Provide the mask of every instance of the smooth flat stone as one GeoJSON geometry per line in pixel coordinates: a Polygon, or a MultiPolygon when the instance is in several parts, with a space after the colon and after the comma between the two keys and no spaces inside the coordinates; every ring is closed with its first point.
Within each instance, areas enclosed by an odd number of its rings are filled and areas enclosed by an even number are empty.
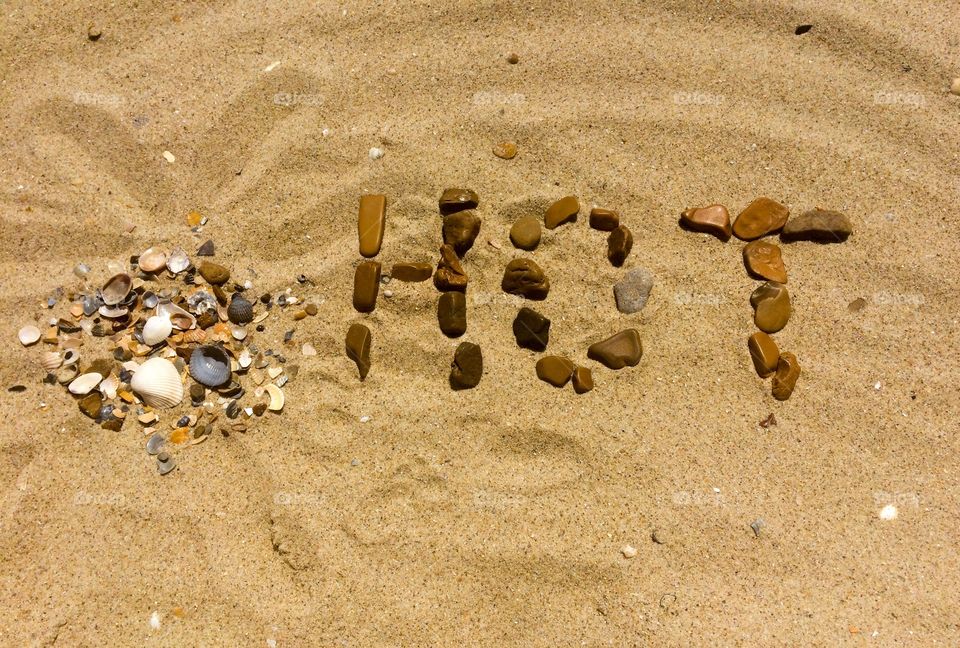
{"type": "Polygon", "coordinates": [[[77,402],[81,412],[88,417],[95,420],[99,417],[100,410],[102,405],[102,400],[100,392],[92,392],[77,402]]]}
{"type": "Polygon", "coordinates": [[[542,234],[541,226],[539,220],[532,216],[524,216],[517,219],[511,228],[509,236],[514,246],[520,249],[530,251],[536,249],[540,242],[542,234]]]}
{"type": "Polygon", "coordinates": [[[347,333],[345,347],[347,356],[357,364],[360,380],[363,381],[368,374],[370,366],[371,332],[364,324],[354,323],[349,328],[347,333]]]}
{"type": "Polygon", "coordinates": [[[463,292],[466,290],[468,278],[456,253],[452,246],[444,244],[440,248],[441,257],[436,271],[433,276],[434,280],[434,284],[440,291],[449,291],[453,290],[463,292]]]}
{"type": "Polygon", "coordinates": [[[353,298],[353,305],[358,312],[367,313],[372,312],[375,308],[380,285],[381,263],[374,261],[365,261],[358,264],[355,272],[353,298]]]}
{"type": "Polygon", "coordinates": [[[772,394],[776,400],[784,401],[788,399],[793,392],[801,372],[800,366],[798,360],[794,354],[789,352],[785,352],[780,355],[776,371],[772,383],[772,394]]]}
{"type": "Polygon", "coordinates": [[[626,329],[602,341],[592,344],[588,349],[588,357],[601,363],[610,368],[615,370],[630,366],[634,366],[638,364],[642,356],[642,346],[639,333],[636,329],[626,329]]]}
{"type": "Polygon", "coordinates": [[[602,231],[612,231],[618,227],[620,223],[620,217],[617,211],[596,207],[591,209],[589,216],[589,224],[591,228],[602,231]]]}
{"type": "Polygon", "coordinates": [[[519,311],[513,323],[512,327],[518,346],[539,352],[546,349],[549,339],[550,320],[534,310],[523,306],[519,311]]]}
{"type": "Polygon", "coordinates": [[[576,220],[580,207],[578,199],[574,196],[567,196],[555,202],[548,208],[544,218],[544,223],[547,228],[552,230],[562,224],[576,220]]]}
{"type": "Polygon", "coordinates": [[[358,225],[359,250],[361,255],[368,258],[376,256],[380,251],[382,244],[385,228],[386,196],[378,194],[367,194],[360,197],[358,225]]]}
{"type": "Polygon", "coordinates": [[[205,281],[213,285],[221,285],[229,280],[230,273],[229,269],[219,264],[208,261],[203,261],[198,268],[198,271],[205,281]]]}
{"type": "Polygon", "coordinates": [[[549,291],[549,282],[543,270],[533,261],[529,259],[514,259],[509,262],[505,270],[502,282],[502,290],[509,294],[519,295],[532,300],[542,300],[546,298],[549,291]]]}
{"type": "Polygon", "coordinates": [[[517,145],[513,142],[509,141],[505,141],[495,145],[492,149],[494,155],[499,158],[508,160],[512,159],[517,155],[518,149],[517,145]]]}
{"type": "Polygon", "coordinates": [[[451,387],[455,390],[469,389],[478,385],[481,379],[483,371],[483,364],[481,348],[476,344],[468,342],[463,342],[456,349],[451,367],[449,380],[451,387]]]}
{"type": "Polygon", "coordinates": [[[815,209],[808,211],[793,219],[785,225],[781,233],[781,241],[788,242],[807,240],[822,243],[837,243],[845,241],[852,233],[852,223],[846,215],[836,211],[815,209]]]}
{"type": "Polygon", "coordinates": [[[473,211],[465,210],[443,217],[442,235],[444,243],[452,247],[461,259],[472,246],[481,229],[481,220],[473,211]]]}
{"type": "Polygon", "coordinates": [[[589,368],[583,367],[577,367],[574,371],[572,378],[574,389],[576,393],[581,394],[590,391],[594,388],[594,384],[592,376],[592,372],[589,368]]]}
{"type": "Polygon", "coordinates": [[[791,304],[788,292],[784,285],[774,282],[767,282],[757,287],[751,295],[750,300],[751,305],[755,310],[754,320],[757,327],[767,333],[774,333],[780,331],[787,323],[791,314],[791,304]]]}
{"type": "Polygon", "coordinates": [[[626,226],[621,224],[612,231],[608,238],[608,251],[607,256],[612,265],[616,267],[621,267],[632,249],[633,241],[633,237],[631,232],[626,226]]]}
{"type": "Polygon", "coordinates": [[[394,264],[391,270],[391,277],[397,280],[407,282],[421,282],[430,278],[433,273],[433,266],[428,263],[403,262],[394,264]]]}
{"type": "Polygon", "coordinates": [[[773,338],[766,333],[762,332],[757,332],[750,336],[748,343],[748,348],[756,371],[761,378],[767,378],[776,371],[780,355],[779,350],[773,338]]]}
{"type": "Polygon", "coordinates": [[[439,199],[439,210],[442,215],[447,215],[461,211],[470,209],[474,209],[478,206],[479,198],[476,192],[468,189],[458,188],[447,188],[441,195],[439,199]]]}
{"type": "Polygon", "coordinates": [[[654,283],[653,273],[644,268],[634,268],[626,273],[618,283],[614,285],[614,294],[618,310],[623,313],[630,314],[640,311],[644,308],[654,283]]]}
{"type": "Polygon", "coordinates": [[[545,356],[536,362],[536,371],[538,378],[556,387],[563,387],[569,382],[574,372],[575,368],[574,364],[566,358],[559,356],[545,356]]]}
{"type": "Polygon", "coordinates": [[[753,240],[778,231],[783,228],[787,221],[790,212],[785,206],[765,197],[760,197],[748,205],[739,215],[733,225],[733,234],[743,240],[753,240]]]}
{"type": "Polygon", "coordinates": [[[756,240],[745,245],[742,252],[744,264],[748,272],[753,276],[780,283],[787,283],[787,275],[779,246],[762,240],[756,240]]]}
{"type": "Polygon", "coordinates": [[[467,324],[466,312],[467,306],[464,292],[451,291],[442,293],[439,298],[437,312],[440,329],[447,336],[453,338],[459,337],[466,332],[467,324]]]}
{"type": "Polygon", "coordinates": [[[706,207],[688,209],[683,212],[680,219],[681,225],[689,230],[711,234],[725,242],[731,238],[732,230],[731,221],[727,207],[717,204],[713,204],[706,207]]]}

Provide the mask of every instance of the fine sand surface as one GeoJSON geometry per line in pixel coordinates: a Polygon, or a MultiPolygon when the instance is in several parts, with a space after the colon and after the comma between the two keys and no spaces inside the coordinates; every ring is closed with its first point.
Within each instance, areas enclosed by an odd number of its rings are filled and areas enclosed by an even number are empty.
{"type": "Polygon", "coordinates": [[[958,406],[960,99],[947,91],[960,69],[960,13],[950,1],[608,2],[136,3],[5,3],[1,11],[0,370],[0,645],[315,646],[956,645],[960,632],[958,406]],[[36,349],[17,344],[18,327],[51,317],[42,304],[58,289],[83,289],[70,270],[85,261],[100,282],[108,265],[155,245],[193,250],[210,236],[219,260],[265,293],[293,286],[302,297],[325,298],[318,316],[294,323],[289,311],[256,339],[280,349],[284,330],[297,329],[289,356],[301,366],[282,414],[263,417],[255,431],[212,439],[178,453],[179,469],[158,477],[136,420],[111,433],[86,419],[62,387],[42,385],[36,349]],[[855,234],[841,245],[784,244],[795,314],[776,340],[799,357],[804,373],[791,400],[777,403],[750,365],[745,339],[754,330],[740,243],[682,231],[676,221],[682,208],[720,201],[735,214],[760,194],[780,200],[795,213],[818,206],[849,214],[855,234]],[[359,194],[387,194],[388,224],[381,261],[436,261],[440,232],[437,197],[449,185],[477,190],[484,229],[464,265],[470,276],[468,339],[484,349],[485,375],[477,389],[454,393],[446,383],[455,342],[437,330],[433,285],[392,282],[374,314],[360,317],[350,306],[359,194]],[[597,389],[581,397],[535,379],[536,354],[516,348],[509,326],[521,301],[499,291],[512,221],[572,193],[586,206],[578,222],[547,233],[534,257],[552,279],[551,296],[536,308],[553,320],[550,349],[593,368],[597,389]],[[641,330],[645,352],[640,366],[615,372],[586,359],[587,345],[631,325],[641,330]],[[588,228],[584,213],[593,204],[618,209],[637,239],[624,270],[605,259],[605,235],[588,228]],[[615,310],[611,285],[637,265],[653,271],[657,283],[645,311],[628,317],[615,310]],[[366,321],[373,333],[373,368],[363,384],[341,346],[352,321],[366,321]],[[492,156],[493,144],[515,140],[521,153],[509,162],[492,156]],[[196,208],[210,219],[202,234],[190,232],[185,215],[196,208]],[[899,509],[895,521],[878,517],[888,503],[899,509]],[[299,357],[307,340],[319,355],[299,357]],[[316,287],[296,286],[302,272],[316,287]],[[778,425],[758,426],[772,412],[778,425]]]}

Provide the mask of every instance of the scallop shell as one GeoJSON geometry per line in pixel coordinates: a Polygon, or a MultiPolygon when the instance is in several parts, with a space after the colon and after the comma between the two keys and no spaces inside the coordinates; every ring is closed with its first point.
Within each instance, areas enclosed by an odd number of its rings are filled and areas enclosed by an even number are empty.
{"type": "Polygon", "coordinates": [[[183,249],[178,247],[170,255],[166,263],[167,267],[172,273],[177,274],[187,269],[190,265],[190,261],[187,255],[183,249]]]}
{"type": "Polygon", "coordinates": [[[189,364],[191,376],[199,383],[208,387],[219,387],[229,382],[231,375],[231,365],[229,357],[222,347],[214,345],[204,345],[194,349],[191,355],[189,364]]]}
{"type": "Polygon", "coordinates": [[[119,273],[110,278],[104,285],[101,290],[101,296],[104,303],[109,306],[113,306],[122,302],[130,292],[132,285],[132,279],[127,273],[119,273]]]}
{"type": "Polygon", "coordinates": [[[73,395],[85,395],[89,393],[103,380],[103,376],[99,373],[91,372],[79,376],[70,382],[68,389],[73,395]]]}
{"type": "Polygon", "coordinates": [[[175,406],[182,401],[184,391],[179,373],[173,363],[163,358],[151,358],[142,364],[135,372],[130,382],[131,388],[140,395],[147,405],[158,408],[167,408],[175,406]]]}
{"type": "Polygon", "coordinates": [[[142,338],[144,343],[151,346],[154,346],[164,341],[172,333],[172,324],[169,315],[166,314],[162,315],[155,315],[147,319],[142,330],[142,338]]]}
{"type": "Polygon", "coordinates": [[[167,301],[157,304],[157,316],[166,316],[170,321],[173,326],[180,330],[187,330],[193,328],[196,324],[196,318],[190,313],[172,302],[167,301]]]}
{"type": "Polygon", "coordinates": [[[251,322],[253,318],[253,304],[249,301],[241,296],[235,294],[228,308],[228,318],[232,323],[240,325],[251,322]]]}
{"type": "Polygon", "coordinates": [[[59,352],[48,351],[43,353],[40,359],[40,363],[44,370],[51,373],[60,367],[63,363],[63,358],[59,352]]]}
{"type": "Polygon", "coordinates": [[[165,267],[167,260],[167,254],[158,248],[151,247],[142,253],[139,257],[138,264],[141,270],[147,273],[155,273],[161,270],[165,267]]]}

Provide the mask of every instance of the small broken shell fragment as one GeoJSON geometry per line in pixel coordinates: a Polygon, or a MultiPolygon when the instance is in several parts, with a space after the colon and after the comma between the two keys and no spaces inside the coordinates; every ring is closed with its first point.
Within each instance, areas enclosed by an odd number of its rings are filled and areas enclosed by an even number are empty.
{"type": "Polygon", "coordinates": [[[165,267],[167,260],[167,254],[158,248],[151,247],[144,251],[138,258],[138,266],[144,272],[152,274],[160,271],[165,267]]]}
{"type": "Polygon", "coordinates": [[[28,325],[21,328],[18,333],[18,339],[23,346],[29,346],[35,344],[41,338],[41,330],[37,327],[32,325],[28,325]]]}
{"type": "Polygon", "coordinates": [[[65,366],[70,366],[76,364],[80,358],[80,353],[76,349],[70,348],[64,351],[62,365],[65,366]]]}
{"type": "Polygon", "coordinates": [[[146,450],[149,455],[154,456],[160,452],[165,442],[164,437],[158,433],[154,433],[148,440],[146,444],[146,450]]]}
{"type": "Polygon", "coordinates": [[[64,366],[59,369],[56,374],[57,382],[60,384],[65,385],[69,383],[77,377],[79,373],[79,370],[75,364],[64,366]]]}
{"type": "Polygon", "coordinates": [[[183,249],[178,247],[170,255],[166,262],[167,268],[174,274],[178,274],[186,270],[190,265],[190,261],[187,255],[183,249]]]}
{"type": "Polygon", "coordinates": [[[103,376],[99,373],[91,372],[79,376],[70,382],[68,389],[73,395],[85,395],[89,393],[103,380],[103,376]]]}
{"type": "Polygon", "coordinates": [[[162,452],[157,455],[157,468],[160,475],[165,475],[171,472],[176,467],[176,463],[172,457],[166,452],[162,452]]]}
{"type": "Polygon", "coordinates": [[[267,408],[272,411],[281,411],[285,402],[284,392],[279,387],[271,383],[265,385],[265,389],[270,398],[270,402],[267,408]]]}
{"type": "Polygon", "coordinates": [[[111,400],[115,398],[120,384],[119,379],[114,374],[110,374],[99,383],[99,390],[107,399],[111,400]]]}
{"type": "Polygon", "coordinates": [[[189,312],[169,301],[163,301],[157,305],[157,316],[166,316],[171,322],[172,326],[180,330],[187,330],[193,328],[196,324],[196,318],[189,312]]]}
{"type": "Polygon", "coordinates": [[[132,287],[132,279],[127,273],[119,273],[110,278],[101,289],[101,297],[105,305],[110,306],[114,306],[121,303],[129,294],[132,287]]]}
{"type": "Polygon", "coordinates": [[[117,306],[103,305],[98,310],[99,314],[103,317],[110,319],[118,319],[126,316],[129,312],[128,308],[124,306],[117,306]]]}
{"type": "Polygon", "coordinates": [[[249,367],[252,363],[252,357],[248,349],[244,349],[240,354],[237,361],[240,368],[245,369],[249,367]]]}

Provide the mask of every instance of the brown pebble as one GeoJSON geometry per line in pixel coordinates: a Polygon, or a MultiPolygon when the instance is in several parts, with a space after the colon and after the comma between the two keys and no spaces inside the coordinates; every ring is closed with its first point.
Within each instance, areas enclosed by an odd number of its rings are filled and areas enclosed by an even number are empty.
{"type": "Polygon", "coordinates": [[[511,53],[507,55],[507,62],[512,65],[518,64],[519,60],[519,56],[515,53],[511,53]]]}
{"type": "Polygon", "coordinates": [[[510,239],[514,246],[523,250],[531,251],[537,248],[541,240],[542,232],[539,220],[532,216],[522,216],[515,221],[509,233],[510,239]]]}
{"type": "Polygon", "coordinates": [[[513,159],[517,154],[518,149],[516,144],[510,141],[506,141],[498,144],[493,147],[493,152],[496,157],[503,159],[513,159]]]}
{"type": "Polygon", "coordinates": [[[79,408],[83,414],[92,419],[96,419],[98,418],[102,403],[101,394],[95,391],[86,396],[78,402],[79,408]]]}
{"type": "Polygon", "coordinates": [[[359,250],[361,255],[368,258],[376,256],[380,251],[385,229],[386,196],[379,194],[367,194],[360,197],[358,225],[359,250]]]}
{"type": "Polygon", "coordinates": [[[439,298],[437,312],[440,329],[447,336],[453,338],[459,337],[465,333],[467,327],[466,300],[464,292],[451,291],[442,293],[439,298]]]}
{"type": "Polygon", "coordinates": [[[567,196],[551,204],[544,215],[544,224],[546,228],[552,230],[561,225],[576,220],[580,207],[579,202],[576,196],[567,196]]]}
{"type": "Polygon", "coordinates": [[[787,221],[790,212],[785,206],[765,197],[760,197],[748,205],[739,215],[733,225],[732,232],[739,238],[743,240],[753,240],[778,231],[783,228],[787,221]]]}
{"type": "Polygon", "coordinates": [[[368,374],[370,365],[371,332],[364,324],[354,323],[349,328],[347,333],[345,346],[347,355],[358,367],[360,380],[363,381],[368,374]]]}
{"type": "Polygon", "coordinates": [[[713,204],[706,207],[688,209],[683,212],[680,219],[681,226],[693,231],[711,234],[725,242],[731,238],[732,228],[729,213],[725,205],[713,204]]]}
{"type": "Polygon", "coordinates": [[[786,224],[781,233],[781,241],[788,242],[807,240],[822,243],[837,243],[845,241],[852,233],[852,224],[847,216],[837,211],[815,209],[806,212],[795,218],[786,224]]]}
{"type": "Polygon", "coordinates": [[[594,386],[592,375],[592,371],[588,368],[584,367],[577,367],[574,371],[572,378],[575,392],[579,394],[585,393],[592,390],[594,386]]]}
{"type": "Polygon", "coordinates": [[[751,275],[780,283],[787,283],[787,275],[779,246],[762,240],[756,240],[744,246],[742,253],[744,263],[747,270],[751,275]]]}
{"type": "Polygon", "coordinates": [[[629,366],[634,366],[638,364],[642,356],[642,345],[639,333],[636,329],[626,329],[606,339],[591,345],[588,349],[588,357],[599,362],[612,369],[619,369],[629,366]]]}
{"type": "Polygon", "coordinates": [[[99,40],[102,36],[102,29],[94,23],[88,26],[87,32],[87,36],[89,40],[95,42],[99,40]]]}
{"type": "Polygon", "coordinates": [[[608,237],[608,249],[607,256],[612,265],[616,267],[621,267],[632,249],[633,241],[632,233],[626,226],[621,224],[612,231],[608,237]]]}
{"type": "Polygon", "coordinates": [[[501,286],[503,291],[509,294],[519,295],[532,300],[542,300],[546,298],[549,291],[549,281],[544,272],[532,259],[512,259],[507,265],[503,277],[501,286]]]}
{"type": "Polygon", "coordinates": [[[776,371],[772,383],[772,394],[777,400],[784,401],[788,399],[793,392],[801,372],[799,363],[795,355],[789,352],[785,352],[780,355],[776,371]]]}
{"type": "Polygon", "coordinates": [[[441,259],[433,276],[434,280],[434,284],[440,291],[448,291],[453,290],[464,292],[467,286],[468,278],[454,249],[449,245],[444,244],[440,248],[441,259]]]}
{"type": "Polygon", "coordinates": [[[481,379],[483,371],[483,364],[481,348],[476,344],[468,342],[463,342],[456,348],[449,378],[449,383],[454,390],[470,389],[477,386],[481,379]]]}
{"type": "Polygon", "coordinates": [[[305,319],[307,316],[307,312],[304,310],[300,310],[296,312],[295,312],[293,316],[294,321],[299,321],[305,319]]]}
{"type": "Polygon", "coordinates": [[[536,371],[538,378],[558,388],[566,385],[573,375],[575,368],[574,364],[568,359],[560,356],[545,356],[536,362],[536,371]]]}
{"type": "Polygon", "coordinates": [[[430,278],[433,273],[433,267],[430,263],[402,262],[394,264],[391,270],[391,277],[397,280],[407,282],[421,282],[430,278]]]}
{"type": "Polygon", "coordinates": [[[544,351],[549,341],[549,332],[551,321],[543,315],[528,307],[522,307],[513,322],[512,327],[518,346],[535,351],[544,351]]]}
{"type": "Polygon", "coordinates": [[[852,313],[858,312],[867,306],[867,302],[863,297],[859,297],[851,301],[848,305],[848,311],[852,313]]]}
{"type": "Polygon", "coordinates": [[[748,339],[748,349],[756,371],[761,378],[767,378],[776,371],[780,353],[775,341],[767,333],[761,332],[756,332],[748,339]]]}
{"type": "Polygon", "coordinates": [[[620,218],[618,212],[603,208],[593,207],[589,215],[589,224],[591,228],[602,231],[612,231],[618,227],[620,223],[620,218]]]}
{"type": "Polygon", "coordinates": [[[470,209],[474,209],[478,206],[479,198],[476,192],[468,189],[456,188],[447,188],[442,194],[439,200],[439,210],[442,215],[447,215],[461,211],[470,209]]]}
{"type": "Polygon", "coordinates": [[[774,282],[766,282],[755,289],[751,295],[750,302],[755,311],[754,322],[759,329],[767,333],[775,333],[781,330],[787,323],[791,314],[791,305],[788,291],[784,285],[774,282]]]}
{"type": "Polygon", "coordinates": [[[203,261],[200,265],[198,269],[199,274],[209,283],[216,286],[220,286],[228,281],[230,276],[229,269],[219,264],[208,261],[203,261]]]}
{"type": "Polygon", "coordinates": [[[314,303],[307,303],[304,307],[304,311],[310,316],[316,316],[318,312],[318,306],[314,303]]]}
{"type": "Polygon", "coordinates": [[[266,411],[268,407],[269,403],[265,402],[260,402],[253,405],[253,411],[254,415],[258,417],[262,416],[266,411]]]}
{"type": "Polygon", "coordinates": [[[381,263],[374,261],[365,261],[358,264],[355,272],[353,298],[353,305],[358,312],[367,313],[372,312],[375,308],[380,283],[381,263]]]}
{"type": "Polygon", "coordinates": [[[453,247],[458,256],[462,258],[473,245],[481,227],[481,219],[471,210],[465,210],[443,217],[442,235],[444,243],[453,247]]]}

